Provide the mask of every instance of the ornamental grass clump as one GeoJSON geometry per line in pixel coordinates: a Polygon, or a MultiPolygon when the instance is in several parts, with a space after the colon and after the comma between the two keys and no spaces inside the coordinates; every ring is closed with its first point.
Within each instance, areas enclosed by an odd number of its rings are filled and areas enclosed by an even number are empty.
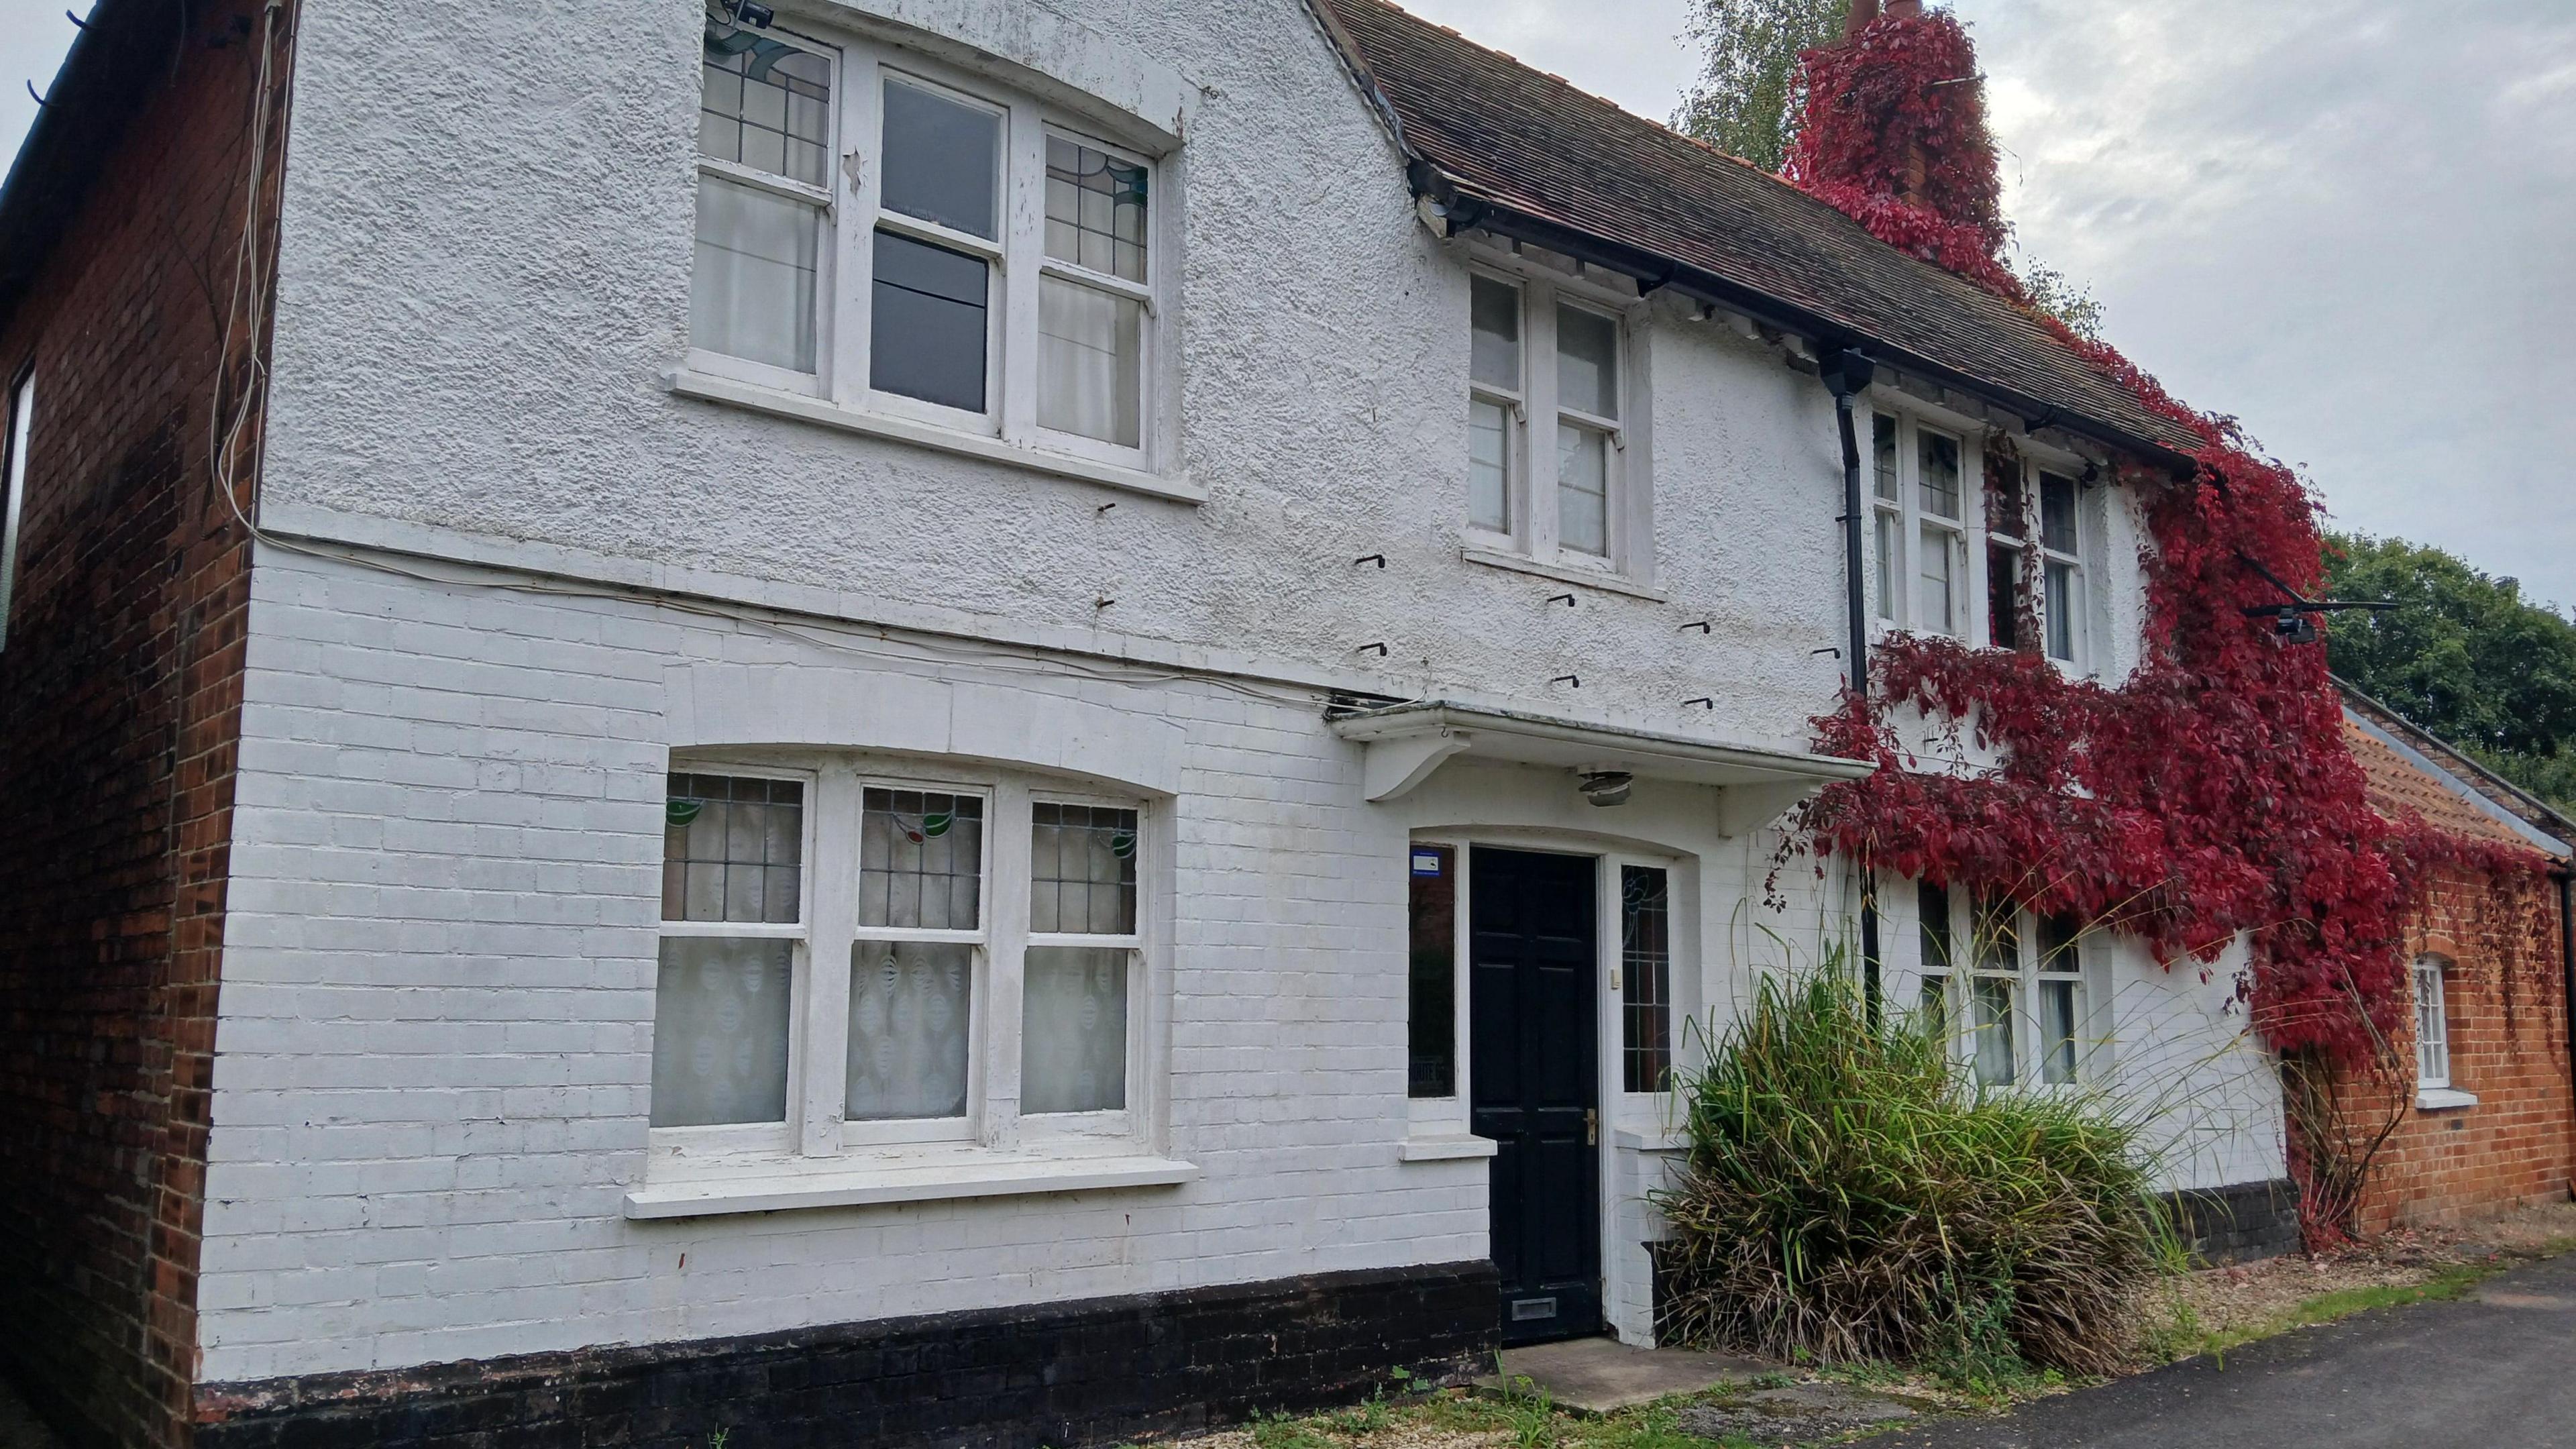
{"type": "Polygon", "coordinates": [[[2141,1287],[2176,1258],[2172,1237],[2152,1197],[2137,1124],[2097,1097],[2054,1091],[1977,1092],[1966,1083],[1946,1044],[1905,1018],[1879,1018],[1848,971],[1832,966],[1792,980],[1764,978],[1751,1009],[1712,1050],[1708,1065],[1680,1086],[1688,1111],[1688,1164],[1655,1200],[1675,1233],[1658,1251],[1667,1287],[1663,1331],[1679,1341],[1804,1361],[1913,1363],[1985,1384],[2031,1369],[2090,1375],[2114,1369],[2134,1336],[2141,1287]]]}

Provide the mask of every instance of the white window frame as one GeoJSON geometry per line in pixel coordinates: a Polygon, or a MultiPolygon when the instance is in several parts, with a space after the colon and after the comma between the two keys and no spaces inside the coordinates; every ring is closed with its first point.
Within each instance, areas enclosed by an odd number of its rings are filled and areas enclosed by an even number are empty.
{"type": "Polygon", "coordinates": [[[2449,963],[2439,955],[2423,955],[2412,962],[2412,994],[2414,999],[2417,1075],[2418,1092],[2447,1092],[2454,1088],[2447,1007],[2447,978],[2449,963]]]}
{"type": "Polygon", "coordinates": [[[0,438],[0,450],[5,450],[6,494],[4,515],[0,515],[0,649],[6,649],[16,600],[22,526],[35,407],[35,373],[32,364],[20,372],[9,388],[5,436],[0,438]]]}
{"type": "Polygon", "coordinates": [[[1988,1089],[2080,1090],[2097,1081],[2107,1066],[2102,960],[2108,944],[2094,927],[2079,930],[2070,948],[2076,955],[2075,970],[2042,971],[2040,919],[2028,910],[2011,911],[2016,940],[2014,965],[2006,969],[1987,966],[1979,950],[1974,893],[1954,885],[1946,893],[1951,963],[1945,968],[1923,958],[1919,886],[1911,880],[1890,883],[1880,891],[1882,961],[1899,953],[1910,957],[1917,992],[1900,1000],[1919,1004],[1925,986],[1938,977],[1947,1025],[1946,1044],[1952,1056],[1975,1083],[1974,980],[2010,981],[2014,1079],[2007,1083],[1976,1083],[1988,1089]],[[2073,1018],[2077,1039],[2073,1077],[2067,1082],[2048,1082],[2046,1025],[2041,1006],[2044,983],[2071,983],[2075,990],[2073,1018]],[[1900,912],[1889,910],[1895,900],[1905,902],[1900,912]]]}
{"type": "Polygon", "coordinates": [[[1961,419],[1938,416],[1915,404],[1881,396],[1874,400],[1864,446],[1872,527],[1866,537],[1874,633],[1921,632],[1949,637],[1976,648],[1995,647],[1990,615],[1989,547],[1998,545],[2018,552],[2025,569],[2058,563],[2073,567],[2072,659],[2056,657],[2048,649],[2049,618],[2043,573],[2031,577],[2037,636],[2027,646],[2070,674],[2087,675],[2092,668],[2089,589],[2085,560],[2099,490],[2083,484],[2084,463],[2018,437],[2028,518],[2026,538],[1995,534],[1986,517],[1983,431],[1961,419]],[[1958,439],[1960,447],[1960,518],[1940,518],[1921,507],[1921,438],[1926,432],[1958,439]],[[1923,618],[1922,547],[1927,527],[1945,533],[1951,553],[1953,629],[1930,628],[1923,618]],[[2077,553],[2048,551],[2041,533],[2040,487],[2044,472],[2075,481],[2077,553]],[[1876,420],[1882,417],[1894,422],[1897,496],[1892,502],[1878,495],[1876,472],[1876,420]],[[1877,587],[1883,569],[1896,587],[1882,596],[1877,587]],[[1889,558],[1886,548],[1891,531],[1897,552],[1889,558]]]}
{"type": "Polygon", "coordinates": [[[880,419],[899,437],[921,428],[956,436],[962,448],[999,442],[1128,473],[1154,474],[1170,456],[1175,400],[1163,333],[1171,307],[1178,231],[1164,158],[1116,134],[1117,126],[1040,102],[1022,91],[914,52],[830,32],[801,21],[757,33],[832,60],[833,162],[828,193],[699,156],[699,170],[826,205],[817,280],[817,371],[803,374],[691,346],[685,357],[688,372],[821,400],[861,420],[880,419]],[[870,357],[875,234],[881,229],[976,257],[988,264],[985,410],[976,414],[873,388],[870,357]],[[1001,168],[995,182],[999,239],[986,239],[882,207],[883,88],[890,77],[1001,117],[1001,168]],[[1138,364],[1138,447],[1048,429],[1038,422],[1041,282],[1048,275],[1119,295],[1142,304],[1138,364]],[[1052,133],[1147,171],[1146,281],[1132,284],[1045,255],[1046,138],[1052,133]]]}
{"type": "Polygon", "coordinates": [[[803,781],[807,790],[800,922],[792,926],[664,921],[662,936],[786,939],[796,941],[785,1123],[649,1128],[651,1160],[669,1166],[688,1159],[870,1159],[931,1146],[1044,1150],[1051,1143],[1084,1153],[1114,1138],[1142,1145],[1160,1116],[1159,1074],[1161,918],[1159,811],[1152,799],[1067,792],[1050,780],[1020,772],[923,768],[846,752],[675,752],[667,773],[803,781]],[[849,986],[854,941],[965,943],[972,953],[966,1117],[854,1123],[846,1118],[849,986]],[[1125,1107],[1113,1111],[1024,1115],[1019,1109],[1025,951],[1032,945],[1100,946],[1129,952],[1125,1107]],[[986,804],[979,920],[973,931],[860,925],[861,811],[870,788],[971,796],[986,804]],[[1137,812],[1137,932],[1120,937],[1030,933],[1032,807],[1040,803],[1084,804],[1137,812]]]}
{"type": "MultiPolygon", "coordinates": [[[[1466,271],[1514,287],[1521,297],[1519,395],[1470,381],[1468,397],[1503,404],[1508,418],[1506,496],[1512,527],[1501,532],[1474,523],[1462,489],[1458,515],[1470,551],[1651,585],[1653,569],[1651,538],[1652,483],[1645,411],[1650,397],[1643,303],[1609,284],[1573,275],[1534,260],[1479,247],[1466,271]],[[1607,418],[1562,404],[1557,374],[1558,308],[1562,306],[1604,317],[1616,327],[1618,418],[1607,418]],[[1605,556],[1560,545],[1558,431],[1575,426],[1607,436],[1605,556]]],[[[1470,325],[1455,340],[1462,362],[1473,339],[1470,325]]],[[[1459,479],[1465,481],[1468,450],[1462,430],[1459,479]]]]}
{"type": "Polygon", "coordinates": [[[2036,580],[2036,610],[2041,636],[2038,645],[2041,654],[2062,667],[2080,674],[2090,670],[2089,583],[2085,566],[2085,537],[2089,524],[2088,488],[2077,471],[2033,463],[2029,468],[2029,495],[2033,510],[2032,541],[2041,570],[2036,580]],[[2045,527],[2044,480],[2052,475],[2072,485],[2074,550],[2061,551],[2048,545],[2045,527]],[[2061,656],[2052,648],[2051,631],[2057,620],[2049,601],[2046,579],[2050,568],[2064,568],[2069,574],[2068,653],[2061,656]]]}

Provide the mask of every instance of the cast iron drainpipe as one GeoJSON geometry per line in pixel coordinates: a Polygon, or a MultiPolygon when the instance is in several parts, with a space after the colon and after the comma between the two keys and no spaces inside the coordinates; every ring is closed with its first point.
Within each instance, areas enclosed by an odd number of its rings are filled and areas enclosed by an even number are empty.
{"type": "MultiPolygon", "coordinates": [[[[1868,689],[1868,622],[1863,574],[1865,512],[1862,488],[1862,457],[1857,438],[1853,398],[1874,383],[1874,364],[1857,349],[1845,347],[1821,354],[1820,376],[1834,396],[1844,463],[1846,601],[1849,627],[1846,656],[1848,685],[1855,696],[1865,696],[1868,689]]],[[[1861,886],[1860,932],[1865,998],[1872,1022],[1876,1022],[1881,994],[1879,925],[1872,868],[1866,858],[1856,863],[1861,886]]]]}

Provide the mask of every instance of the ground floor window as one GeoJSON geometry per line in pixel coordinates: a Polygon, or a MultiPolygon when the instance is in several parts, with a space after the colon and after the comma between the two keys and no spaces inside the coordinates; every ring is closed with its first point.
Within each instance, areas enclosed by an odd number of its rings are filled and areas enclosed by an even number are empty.
{"type": "Polygon", "coordinates": [[[1144,802],[1078,797],[1014,775],[944,779],[879,773],[855,758],[796,764],[695,761],[668,776],[662,938],[655,1002],[651,1118],[659,1141],[830,1152],[882,1143],[985,1140],[1018,1123],[1076,1131],[1121,1130],[1139,1078],[1135,1016],[1146,965],[1141,859],[1149,818],[1144,802]]]}
{"type": "Polygon", "coordinates": [[[2437,956],[2424,956],[2414,963],[2415,1028],[2418,1086],[2425,1089],[2446,1089],[2452,1086],[2447,1012],[2445,960],[2437,956]]]}
{"type": "Polygon", "coordinates": [[[1994,1088],[2031,1084],[2072,1085],[2082,1078],[2090,1016],[2086,931],[2070,917],[2038,916],[2002,902],[1924,882],[1916,888],[1920,1017],[1926,1029],[1951,1046],[1976,1086],[1994,1088]]]}

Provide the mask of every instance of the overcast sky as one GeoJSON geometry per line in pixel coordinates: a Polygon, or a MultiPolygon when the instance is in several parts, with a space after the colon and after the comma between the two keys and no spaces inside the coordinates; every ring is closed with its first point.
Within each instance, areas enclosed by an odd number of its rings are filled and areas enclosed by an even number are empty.
{"type": "MultiPolygon", "coordinates": [[[[2004,160],[2008,206],[2028,250],[2094,290],[2107,309],[2109,338],[2198,408],[2236,415],[2274,453],[2309,470],[2339,526],[2443,545],[2489,571],[2518,576],[2537,599],[2576,604],[2576,480],[2565,414],[2576,384],[2576,5],[2564,0],[2308,0],[1955,0],[1979,43],[2004,160]]],[[[1686,0],[1404,0],[1413,10],[1652,118],[1666,118],[1697,69],[1683,32],[1686,0]]],[[[0,148],[13,153],[35,110],[20,80],[46,86],[72,33],[59,0],[0,0],[0,148]]]]}

